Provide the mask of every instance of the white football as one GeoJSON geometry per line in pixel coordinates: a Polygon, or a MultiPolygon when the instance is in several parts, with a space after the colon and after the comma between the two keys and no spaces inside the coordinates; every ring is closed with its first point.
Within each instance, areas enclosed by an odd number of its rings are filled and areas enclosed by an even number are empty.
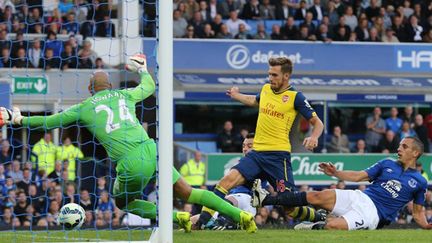
{"type": "Polygon", "coordinates": [[[79,205],[74,203],[68,203],[61,208],[60,211],[58,218],[58,223],[66,229],[69,230],[75,230],[80,228],[83,224],[85,220],[85,212],[83,208],[79,205]]]}

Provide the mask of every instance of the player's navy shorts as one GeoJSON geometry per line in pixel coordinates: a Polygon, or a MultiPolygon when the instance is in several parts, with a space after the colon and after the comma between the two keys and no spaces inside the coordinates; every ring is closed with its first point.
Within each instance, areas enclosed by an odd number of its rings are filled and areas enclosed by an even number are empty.
{"type": "Polygon", "coordinates": [[[276,191],[281,192],[288,190],[296,190],[294,182],[289,152],[278,151],[270,152],[258,152],[253,150],[248,152],[246,156],[240,159],[239,163],[235,166],[233,168],[237,169],[249,183],[258,178],[263,180],[267,180],[273,187],[276,191]]]}

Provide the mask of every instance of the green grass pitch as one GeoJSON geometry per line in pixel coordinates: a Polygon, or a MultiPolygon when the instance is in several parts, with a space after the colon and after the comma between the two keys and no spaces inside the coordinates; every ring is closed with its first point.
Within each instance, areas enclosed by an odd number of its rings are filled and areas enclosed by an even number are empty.
{"type": "MultiPolygon", "coordinates": [[[[393,242],[406,242],[410,243],[427,242],[432,242],[432,231],[418,230],[388,230],[366,231],[305,231],[283,230],[271,230],[259,230],[256,234],[251,234],[241,231],[195,231],[190,234],[174,231],[174,242],[179,243],[183,242],[187,243],[202,242],[245,243],[250,243],[293,242],[297,243],[304,242],[317,242],[324,243],[329,242],[333,243],[376,242],[382,243],[393,242]]],[[[103,230],[96,231],[92,230],[82,230],[80,231],[36,231],[32,232],[28,231],[8,231],[0,232],[0,242],[85,242],[128,241],[148,240],[151,232],[147,230],[140,231],[138,230],[117,230],[113,231],[103,230]]]]}

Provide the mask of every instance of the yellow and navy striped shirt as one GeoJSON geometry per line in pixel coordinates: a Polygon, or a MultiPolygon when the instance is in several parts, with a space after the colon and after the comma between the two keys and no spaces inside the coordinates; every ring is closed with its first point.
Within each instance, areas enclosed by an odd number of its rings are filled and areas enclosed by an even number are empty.
{"type": "Polygon", "coordinates": [[[289,133],[293,123],[299,111],[307,120],[308,120],[317,115],[302,93],[297,91],[291,87],[284,91],[276,93],[272,90],[270,84],[265,84],[259,94],[257,94],[256,99],[259,104],[259,112],[255,134],[253,149],[257,151],[284,151],[291,152],[291,145],[289,139],[289,133]]]}

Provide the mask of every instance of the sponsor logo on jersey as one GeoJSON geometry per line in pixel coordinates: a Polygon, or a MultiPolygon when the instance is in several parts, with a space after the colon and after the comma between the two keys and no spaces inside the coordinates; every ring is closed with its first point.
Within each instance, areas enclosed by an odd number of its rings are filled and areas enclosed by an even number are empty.
{"type": "Polygon", "coordinates": [[[288,95],[284,95],[282,98],[282,100],[285,104],[289,99],[289,96],[288,95]]]}
{"type": "Polygon", "coordinates": [[[393,198],[397,198],[399,195],[400,190],[401,192],[402,187],[401,183],[399,181],[395,180],[390,180],[385,183],[381,183],[381,186],[391,194],[393,198]]]}
{"type": "Polygon", "coordinates": [[[394,171],[390,168],[389,167],[386,171],[389,173],[392,173],[394,171]]]}

